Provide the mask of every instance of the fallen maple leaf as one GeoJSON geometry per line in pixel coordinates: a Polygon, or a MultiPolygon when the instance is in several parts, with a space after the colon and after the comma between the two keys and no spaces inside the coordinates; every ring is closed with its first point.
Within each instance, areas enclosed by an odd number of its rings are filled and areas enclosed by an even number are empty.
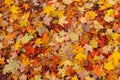
{"type": "Polygon", "coordinates": [[[104,19],[106,22],[110,22],[114,20],[114,18],[108,15],[105,15],[104,19]]]}
{"type": "Polygon", "coordinates": [[[21,49],[20,41],[17,41],[15,44],[15,48],[17,51],[20,47],[21,49]]]}
{"type": "Polygon", "coordinates": [[[102,65],[98,65],[94,67],[93,68],[93,73],[95,73],[98,77],[102,75],[103,73],[104,75],[104,70],[102,70],[102,65]]]}
{"type": "Polygon", "coordinates": [[[10,5],[14,3],[14,0],[5,0],[4,2],[5,4],[10,6],[10,5]]]}
{"type": "Polygon", "coordinates": [[[20,8],[14,5],[10,7],[10,10],[12,14],[17,13],[19,13],[20,8]]]}
{"type": "Polygon", "coordinates": [[[84,59],[86,59],[87,56],[85,54],[79,53],[75,56],[75,58],[76,60],[81,61],[84,59]]]}
{"type": "Polygon", "coordinates": [[[15,74],[16,73],[18,68],[19,68],[19,65],[17,61],[12,59],[9,59],[7,60],[8,64],[6,64],[3,70],[3,72],[4,74],[12,72],[12,74],[15,74]]]}
{"type": "Polygon", "coordinates": [[[48,44],[50,39],[50,37],[48,33],[49,32],[44,32],[42,36],[42,43],[44,44],[48,44]]]}
{"type": "Polygon", "coordinates": [[[1,58],[0,59],[0,63],[1,65],[5,64],[5,58],[3,57],[1,58]]]}
{"type": "Polygon", "coordinates": [[[113,63],[110,61],[106,63],[104,63],[104,69],[109,70],[109,71],[113,69],[114,69],[113,63]]]}
{"type": "Polygon", "coordinates": [[[49,13],[55,10],[54,9],[52,6],[51,6],[45,6],[43,9],[43,13],[51,14],[49,13]]]}
{"type": "Polygon", "coordinates": [[[44,24],[49,25],[50,25],[50,23],[52,20],[52,18],[47,15],[43,18],[44,24]]]}
{"type": "Polygon", "coordinates": [[[71,80],[79,80],[77,76],[75,74],[74,77],[71,78],[71,80]]]}
{"type": "Polygon", "coordinates": [[[58,24],[62,26],[63,26],[63,25],[68,23],[68,21],[66,21],[66,16],[62,16],[64,17],[60,17],[59,20],[58,24]]]}

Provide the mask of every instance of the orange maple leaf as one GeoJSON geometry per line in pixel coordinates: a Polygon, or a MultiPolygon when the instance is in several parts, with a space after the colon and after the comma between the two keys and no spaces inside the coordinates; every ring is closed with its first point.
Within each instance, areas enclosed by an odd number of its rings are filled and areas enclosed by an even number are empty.
{"type": "Polygon", "coordinates": [[[50,37],[48,33],[49,32],[45,32],[44,34],[43,32],[42,39],[42,43],[45,44],[49,43],[50,37]]]}
{"type": "Polygon", "coordinates": [[[0,64],[3,64],[1,65],[5,64],[5,58],[3,57],[4,58],[0,58],[0,64]]]}
{"type": "Polygon", "coordinates": [[[102,75],[104,72],[104,70],[102,70],[102,66],[100,65],[96,66],[94,66],[93,69],[93,73],[97,75],[98,77],[102,75]]]}

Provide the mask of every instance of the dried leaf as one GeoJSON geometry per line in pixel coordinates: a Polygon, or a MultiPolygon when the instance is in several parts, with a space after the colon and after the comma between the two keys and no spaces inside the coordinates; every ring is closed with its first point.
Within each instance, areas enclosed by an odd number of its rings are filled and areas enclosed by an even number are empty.
{"type": "Polygon", "coordinates": [[[77,41],[78,41],[79,37],[79,35],[78,34],[74,32],[70,32],[69,36],[72,42],[77,41]]]}
{"type": "Polygon", "coordinates": [[[41,77],[41,75],[35,75],[34,78],[34,80],[42,80],[41,77]]]}
{"type": "Polygon", "coordinates": [[[12,74],[15,74],[16,73],[19,66],[19,65],[17,61],[12,59],[9,59],[7,60],[8,64],[6,64],[3,70],[3,72],[4,74],[12,72],[12,74]]]}
{"type": "Polygon", "coordinates": [[[50,23],[52,20],[52,18],[47,15],[43,18],[44,24],[49,25],[50,25],[50,23]]]}
{"type": "Polygon", "coordinates": [[[62,16],[64,17],[60,17],[59,20],[58,24],[62,26],[63,26],[63,25],[68,23],[68,21],[66,21],[66,16],[62,16]]]}
{"type": "Polygon", "coordinates": [[[110,22],[114,20],[114,18],[107,15],[105,15],[104,19],[106,22],[110,22]]]}
{"type": "Polygon", "coordinates": [[[27,79],[27,75],[23,74],[18,78],[21,80],[26,80],[27,79]]]}

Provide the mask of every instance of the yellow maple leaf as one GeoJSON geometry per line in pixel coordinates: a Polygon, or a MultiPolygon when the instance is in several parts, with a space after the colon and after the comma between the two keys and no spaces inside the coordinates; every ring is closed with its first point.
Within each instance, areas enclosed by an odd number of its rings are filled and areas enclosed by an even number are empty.
{"type": "Polygon", "coordinates": [[[104,0],[103,5],[100,6],[100,10],[104,10],[108,8],[112,7],[112,4],[109,3],[105,1],[104,0]]]}
{"type": "Polygon", "coordinates": [[[11,6],[10,10],[12,14],[15,13],[19,13],[19,9],[20,11],[19,7],[18,7],[14,5],[12,6],[11,6]]]}
{"type": "Polygon", "coordinates": [[[66,11],[62,11],[58,10],[56,11],[52,11],[52,16],[54,17],[58,16],[56,17],[60,17],[59,18],[64,16],[64,12],[66,11]]]}
{"type": "Polygon", "coordinates": [[[108,59],[112,61],[113,61],[114,65],[114,66],[118,66],[120,58],[120,53],[117,51],[113,52],[112,54],[108,59]]]}
{"type": "Polygon", "coordinates": [[[98,46],[98,42],[97,41],[93,39],[91,42],[91,44],[93,48],[97,48],[98,46]]]}
{"type": "Polygon", "coordinates": [[[53,20],[52,22],[53,24],[57,24],[58,22],[58,20],[53,20]]]}
{"type": "Polygon", "coordinates": [[[47,6],[43,8],[43,13],[51,14],[49,13],[52,11],[54,11],[54,8],[51,6],[47,6]]]}
{"type": "Polygon", "coordinates": [[[61,17],[63,17],[65,11],[58,11],[58,15],[59,19],[61,17]]]}
{"type": "Polygon", "coordinates": [[[110,16],[114,16],[115,10],[114,9],[110,9],[108,10],[107,11],[107,15],[110,16]]]}
{"type": "Polygon", "coordinates": [[[79,53],[75,56],[74,60],[75,59],[81,61],[84,59],[86,59],[87,56],[85,54],[79,53]]]}
{"type": "Polygon", "coordinates": [[[108,63],[104,63],[104,69],[109,70],[109,71],[113,69],[114,69],[113,63],[110,61],[108,63]]]}
{"type": "Polygon", "coordinates": [[[85,16],[86,14],[86,19],[90,19],[88,18],[93,19],[98,15],[93,11],[90,11],[86,12],[85,16]]]}
{"type": "Polygon", "coordinates": [[[78,80],[78,78],[75,74],[75,76],[70,79],[72,80],[78,80]]]}
{"type": "Polygon", "coordinates": [[[14,20],[17,20],[18,18],[18,14],[11,14],[11,18],[14,20]]]}
{"type": "Polygon", "coordinates": [[[4,2],[5,4],[10,6],[10,5],[14,3],[14,0],[5,0],[4,2]]]}
{"type": "Polygon", "coordinates": [[[35,44],[38,45],[42,43],[42,42],[41,38],[40,38],[36,39],[36,40],[35,44]]]}
{"type": "Polygon", "coordinates": [[[66,66],[64,67],[71,66],[73,65],[73,62],[70,60],[64,60],[66,61],[61,61],[60,64],[60,66],[64,66],[62,65],[66,66]]]}
{"type": "Polygon", "coordinates": [[[30,16],[30,12],[28,12],[24,14],[19,22],[22,28],[23,27],[28,27],[30,24],[28,20],[29,16],[30,16]]]}
{"type": "Polygon", "coordinates": [[[84,50],[82,46],[80,46],[77,44],[76,44],[72,46],[73,50],[71,51],[74,53],[78,53],[76,54],[80,53],[83,53],[84,50]]]}
{"type": "Polygon", "coordinates": [[[99,58],[99,56],[95,56],[94,59],[94,60],[98,60],[99,58]]]}
{"type": "Polygon", "coordinates": [[[20,41],[17,41],[15,44],[15,48],[17,51],[20,47],[21,49],[20,41]]]}
{"type": "Polygon", "coordinates": [[[22,18],[24,19],[21,19],[19,23],[20,23],[21,27],[27,27],[31,24],[29,22],[26,18],[22,18]]]}
{"type": "Polygon", "coordinates": [[[30,14],[30,12],[28,12],[24,14],[24,16],[27,20],[29,18],[30,14]]]}
{"type": "Polygon", "coordinates": [[[116,33],[114,33],[112,34],[112,38],[115,42],[118,38],[119,36],[120,38],[120,34],[116,33]]]}

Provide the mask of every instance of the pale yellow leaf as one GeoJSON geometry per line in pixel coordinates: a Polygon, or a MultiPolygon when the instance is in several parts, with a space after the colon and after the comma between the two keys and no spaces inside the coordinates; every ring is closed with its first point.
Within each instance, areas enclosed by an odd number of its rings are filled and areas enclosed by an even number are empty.
{"type": "Polygon", "coordinates": [[[17,61],[12,59],[9,59],[7,60],[8,64],[6,64],[3,70],[3,72],[4,74],[12,72],[12,74],[15,74],[16,73],[19,66],[19,65],[17,61]]]}
{"type": "Polygon", "coordinates": [[[70,35],[69,36],[72,42],[80,40],[79,39],[79,35],[78,34],[74,32],[70,32],[70,35]]]}
{"type": "Polygon", "coordinates": [[[110,22],[114,20],[114,18],[108,15],[105,15],[104,19],[106,22],[110,22]]]}
{"type": "Polygon", "coordinates": [[[62,16],[64,17],[60,17],[59,20],[58,24],[62,26],[63,26],[63,25],[68,23],[68,21],[66,21],[66,16],[62,16]]]}

